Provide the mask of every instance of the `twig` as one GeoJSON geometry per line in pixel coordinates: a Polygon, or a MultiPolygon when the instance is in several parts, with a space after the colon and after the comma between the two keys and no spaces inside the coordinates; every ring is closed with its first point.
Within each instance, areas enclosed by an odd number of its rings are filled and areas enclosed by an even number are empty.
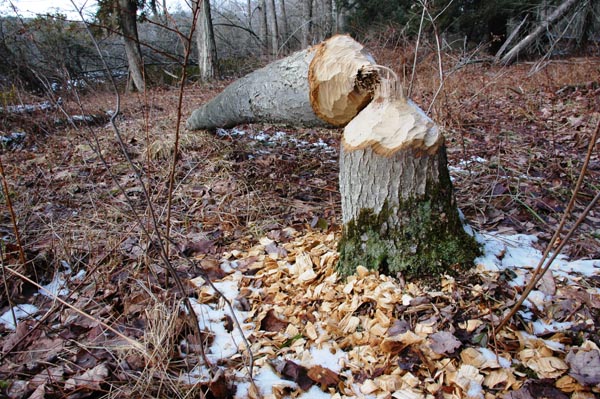
{"type": "MultiPolygon", "coordinates": [[[[14,309],[14,304],[10,295],[8,288],[8,282],[6,277],[4,259],[4,250],[3,252],[4,245],[0,244],[0,268],[2,271],[2,277],[7,300],[9,304],[10,308],[11,314],[15,328],[17,325],[17,318],[14,309]]],[[[0,361],[2,360],[2,356],[0,356],[0,361]]]]}
{"type": "Polygon", "coordinates": [[[220,298],[224,301],[228,308],[230,312],[237,329],[238,329],[246,347],[248,352],[249,362],[249,367],[248,365],[250,379],[253,380],[254,355],[253,355],[250,344],[247,339],[242,328],[241,324],[238,319],[236,315],[235,311],[231,302],[216,286],[211,280],[207,273],[202,266],[203,265],[198,265],[194,262],[182,251],[178,250],[179,255],[183,257],[193,268],[199,270],[201,276],[210,286],[220,298]]]}
{"type": "Polygon", "coordinates": [[[426,6],[426,1],[424,2],[422,13],[418,33],[417,40],[415,46],[415,52],[413,61],[413,65],[411,73],[411,78],[409,83],[409,87],[407,93],[407,97],[410,98],[412,94],[412,90],[416,71],[418,53],[423,26],[426,9],[425,4],[426,6]]]}
{"type": "Polygon", "coordinates": [[[169,250],[172,202],[174,189],[175,173],[179,155],[179,143],[181,126],[183,97],[185,86],[185,82],[187,78],[187,71],[186,66],[191,53],[191,45],[196,26],[197,21],[200,10],[199,3],[197,6],[193,8],[192,23],[189,35],[187,38],[188,43],[184,57],[185,60],[183,64],[178,96],[177,113],[175,139],[172,162],[168,180],[167,206],[166,225],[166,230],[165,234],[166,242],[166,250],[168,255],[169,250]]]}
{"type": "Polygon", "coordinates": [[[20,261],[23,267],[25,266],[26,260],[17,223],[16,215],[13,208],[8,185],[6,179],[2,161],[0,156],[0,173],[2,180],[2,184],[8,210],[9,210],[10,215],[16,242],[18,247],[20,261]]]}
{"type": "Polygon", "coordinates": [[[557,228],[553,236],[547,246],[543,255],[535,269],[530,281],[525,288],[519,299],[512,308],[508,315],[501,321],[495,329],[498,331],[504,327],[517,312],[527,298],[529,294],[547,271],[552,263],[555,259],[598,200],[600,197],[600,193],[598,193],[581,215],[562,241],[544,267],[544,264],[556,242],[560,236],[568,218],[573,208],[587,169],[592,154],[594,150],[600,129],[600,120],[599,120],[590,140],[587,153],[569,203],[557,228]]]}
{"type": "Polygon", "coordinates": [[[43,291],[54,300],[71,309],[77,313],[91,320],[99,323],[103,327],[110,331],[130,344],[136,349],[146,356],[147,356],[146,348],[139,342],[121,333],[117,330],[104,322],[95,318],[91,315],[83,311],[63,300],[56,295],[37,283],[17,271],[7,268],[8,271],[23,280],[43,291]]]}
{"type": "MultiPolygon", "coordinates": [[[[159,253],[164,263],[166,269],[173,278],[178,289],[182,294],[186,293],[183,284],[169,260],[167,251],[163,242],[162,234],[160,232],[159,225],[154,208],[147,188],[141,176],[140,172],[131,159],[127,150],[119,129],[116,124],[116,119],[120,111],[120,97],[115,83],[111,76],[109,76],[116,98],[116,108],[110,119],[110,123],[126,161],[133,171],[137,182],[140,184],[152,222],[154,234],[156,234],[159,253]]],[[[184,295],[184,302],[191,318],[200,340],[202,333],[199,326],[199,322],[189,299],[184,295]]],[[[144,234],[151,240],[152,236],[144,224],[131,201],[125,195],[126,201],[130,207],[144,234]]],[[[96,41],[91,32],[80,11],[79,11],[82,21],[84,21],[86,29],[107,71],[110,71],[96,41]]],[[[101,154],[99,145],[96,134],[94,138],[98,146],[97,151],[107,169],[115,182],[116,178],[111,172],[101,154]]],[[[203,346],[201,344],[201,355],[206,365],[213,371],[213,367],[205,354],[203,346]]],[[[117,184],[121,192],[125,194],[125,191],[120,184],[117,184]]]]}

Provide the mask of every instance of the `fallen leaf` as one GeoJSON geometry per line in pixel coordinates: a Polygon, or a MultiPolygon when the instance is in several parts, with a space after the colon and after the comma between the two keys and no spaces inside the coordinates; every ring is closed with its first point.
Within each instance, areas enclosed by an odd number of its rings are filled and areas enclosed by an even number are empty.
{"type": "Polygon", "coordinates": [[[85,371],[82,375],[75,376],[69,379],[65,383],[65,390],[82,389],[88,389],[93,391],[97,391],[101,390],[101,384],[106,382],[106,379],[109,375],[109,371],[106,365],[104,363],[97,366],[92,369],[85,371]]]}
{"type": "Polygon", "coordinates": [[[260,321],[260,330],[271,332],[279,332],[284,331],[289,323],[285,321],[278,318],[275,313],[273,309],[270,309],[266,314],[264,318],[260,321]]]}
{"type": "Polygon", "coordinates": [[[337,386],[340,381],[339,375],[331,370],[321,366],[317,365],[310,368],[307,373],[308,377],[313,381],[321,386],[322,388],[327,387],[333,387],[337,386]]]}
{"type": "Polygon", "coordinates": [[[452,333],[444,331],[440,331],[429,336],[429,345],[433,352],[440,354],[448,354],[452,353],[461,346],[461,343],[452,333]]]}
{"type": "Polygon", "coordinates": [[[303,366],[297,364],[289,360],[287,360],[283,366],[281,373],[282,377],[293,381],[297,383],[302,390],[307,391],[313,385],[313,381],[309,378],[308,374],[308,370],[303,366]]]}
{"type": "Polygon", "coordinates": [[[586,350],[581,347],[579,348],[572,348],[565,358],[566,362],[570,365],[569,375],[576,379],[581,385],[595,386],[600,384],[600,350],[596,349],[592,349],[586,350]]]}

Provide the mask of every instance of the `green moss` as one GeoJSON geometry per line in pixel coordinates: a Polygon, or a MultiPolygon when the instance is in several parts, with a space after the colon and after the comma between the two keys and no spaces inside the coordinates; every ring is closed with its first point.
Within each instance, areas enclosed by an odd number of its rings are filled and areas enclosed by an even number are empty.
{"type": "Polygon", "coordinates": [[[354,273],[357,266],[361,265],[371,270],[376,270],[381,273],[394,276],[400,273],[406,278],[432,276],[443,274],[455,274],[460,270],[471,267],[475,258],[480,252],[475,239],[466,233],[459,218],[457,209],[452,200],[451,190],[431,190],[422,198],[413,198],[391,207],[387,202],[378,214],[371,209],[362,209],[358,217],[345,225],[341,241],[339,245],[340,259],[338,266],[339,273],[346,276],[354,273]]]}

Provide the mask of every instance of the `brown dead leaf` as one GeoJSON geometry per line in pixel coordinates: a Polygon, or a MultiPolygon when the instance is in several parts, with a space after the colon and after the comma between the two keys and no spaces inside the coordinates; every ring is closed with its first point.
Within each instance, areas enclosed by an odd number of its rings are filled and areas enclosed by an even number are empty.
{"type": "Polygon", "coordinates": [[[556,292],[556,286],[555,282],[554,277],[551,270],[548,270],[542,277],[537,287],[540,291],[547,295],[554,295],[556,292]]]}
{"type": "Polygon", "coordinates": [[[82,389],[86,389],[94,391],[98,391],[101,390],[101,384],[105,383],[107,378],[110,373],[108,368],[105,363],[103,363],[91,369],[86,371],[80,375],[72,377],[65,382],[65,390],[82,389]]]}
{"type": "Polygon", "coordinates": [[[326,387],[334,387],[338,385],[340,381],[340,378],[338,374],[327,368],[317,365],[310,368],[307,373],[308,377],[317,384],[319,384],[323,390],[326,387]]]}
{"type": "Polygon", "coordinates": [[[589,341],[579,348],[572,348],[565,358],[566,362],[570,365],[569,375],[576,379],[581,385],[595,386],[600,384],[600,350],[596,347],[588,344],[589,341]]]}
{"type": "Polygon", "coordinates": [[[461,346],[461,342],[451,333],[446,331],[441,331],[436,333],[429,335],[428,339],[429,341],[429,345],[432,351],[438,354],[450,354],[452,353],[461,346]]]}
{"type": "Polygon", "coordinates": [[[297,364],[289,360],[287,360],[283,366],[281,373],[282,377],[293,381],[297,383],[302,390],[307,391],[313,384],[313,380],[309,378],[308,374],[308,370],[303,366],[297,364]]]}
{"type": "Polygon", "coordinates": [[[284,331],[289,323],[286,321],[279,319],[276,315],[273,309],[270,309],[265,316],[261,321],[260,326],[260,330],[264,331],[273,332],[279,332],[284,331]]]}
{"type": "Polygon", "coordinates": [[[39,385],[29,397],[28,399],[44,399],[46,396],[46,383],[39,385]]]}

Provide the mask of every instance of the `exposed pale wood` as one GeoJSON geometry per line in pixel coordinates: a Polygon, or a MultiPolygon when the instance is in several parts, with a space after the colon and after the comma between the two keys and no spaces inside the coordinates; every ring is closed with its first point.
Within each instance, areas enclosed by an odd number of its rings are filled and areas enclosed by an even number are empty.
{"type": "Polygon", "coordinates": [[[360,149],[370,146],[376,154],[389,156],[402,149],[410,148],[419,152],[434,153],[442,141],[442,137],[434,123],[411,101],[405,98],[395,80],[382,78],[376,90],[374,99],[367,105],[365,109],[349,122],[344,131],[343,144],[347,150],[360,149]]]}
{"type": "Polygon", "coordinates": [[[377,73],[374,69],[368,67],[374,64],[372,56],[366,51],[362,45],[346,35],[336,35],[318,46],[315,56],[311,63],[309,73],[310,97],[313,108],[318,116],[325,121],[335,126],[344,126],[371,100],[372,90],[377,73]]]}
{"type": "Polygon", "coordinates": [[[477,252],[477,244],[463,229],[459,216],[448,171],[444,140],[436,125],[413,103],[404,97],[395,76],[387,76],[382,72],[372,101],[345,127],[340,154],[340,187],[343,227],[340,249],[339,272],[344,275],[352,274],[360,266],[394,276],[399,273],[406,277],[452,273],[455,265],[471,266],[477,252]]]}
{"type": "Polygon", "coordinates": [[[377,80],[377,70],[368,68],[372,60],[363,47],[348,36],[337,36],[317,46],[293,54],[285,58],[272,63],[234,82],[212,100],[193,112],[187,123],[188,129],[212,129],[220,127],[231,127],[242,123],[263,122],[280,123],[301,126],[324,126],[328,124],[342,126],[358,113],[371,98],[369,89],[377,80]],[[319,57],[318,62],[313,63],[314,57],[319,57]]]}

